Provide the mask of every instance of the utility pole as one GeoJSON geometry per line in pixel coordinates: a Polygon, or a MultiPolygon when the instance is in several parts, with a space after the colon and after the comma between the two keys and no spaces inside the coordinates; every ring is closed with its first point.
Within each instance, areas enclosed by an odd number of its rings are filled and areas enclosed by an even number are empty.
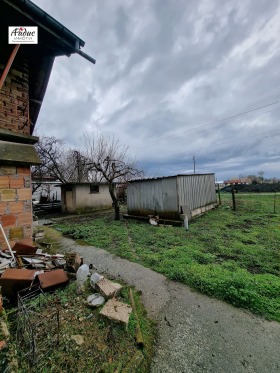
{"type": "Polygon", "coordinates": [[[196,172],[196,168],[195,155],[193,157],[193,161],[194,175],[196,172]]]}

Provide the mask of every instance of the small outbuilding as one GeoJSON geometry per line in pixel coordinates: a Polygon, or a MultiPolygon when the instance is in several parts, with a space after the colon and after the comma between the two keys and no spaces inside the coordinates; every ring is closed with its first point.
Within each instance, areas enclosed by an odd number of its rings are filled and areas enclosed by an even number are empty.
{"type": "Polygon", "coordinates": [[[61,189],[61,204],[62,212],[69,212],[78,213],[98,210],[112,208],[112,201],[107,183],[96,183],[82,182],[80,183],[68,183],[60,185],[61,189]]]}
{"type": "Polygon", "coordinates": [[[217,200],[215,188],[215,173],[208,174],[201,174],[181,175],[137,180],[129,182],[127,189],[127,203],[128,215],[137,216],[159,215],[160,219],[165,219],[178,220],[182,217],[182,213],[190,218],[201,213],[213,208],[217,206],[217,200]]]}

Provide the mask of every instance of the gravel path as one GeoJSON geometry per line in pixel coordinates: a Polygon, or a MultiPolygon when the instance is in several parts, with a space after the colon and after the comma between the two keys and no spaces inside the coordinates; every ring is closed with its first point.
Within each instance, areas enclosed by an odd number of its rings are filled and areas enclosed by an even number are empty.
{"type": "Polygon", "coordinates": [[[245,372],[272,373],[280,372],[280,323],[267,321],[255,316],[250,313],[233,307],[225,303],[197,293],[185,285],[168,280],[164,276],[142,266],[117,257],[103,250],[88,246],[79,246],[72,240],[63,237],[62,243],[65,250],[79,252],[83,257],[85,263],[92,263],[99,273],[110,275],[117,280],[118,278],[142,291],[142,299],[150,317],[158,321],[159,329],[159,338],[151,369],[151,373],[186,373],[190,372],[199,373],[211,372],[216,373],[241,373],[245,372]]]}

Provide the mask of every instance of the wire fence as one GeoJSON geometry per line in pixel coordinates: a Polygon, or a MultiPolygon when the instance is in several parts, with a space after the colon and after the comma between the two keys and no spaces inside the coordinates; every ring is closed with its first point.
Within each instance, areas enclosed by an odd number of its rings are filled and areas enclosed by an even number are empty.
{"type": "MultiPolygon", "coordinates": [[[[241,212],[247,213],[270,214],[280,214],[280,193],[234,193],[235,205],[235,210],[241,212]]],[[[221,193],[221,204],[231,206],[229,207],[234,208],[234,201],[231,193],[221,193]]]]}
{"type": "Polygon", "coordinates": [[[30,367],[30,372],[34,370],[32,368],[41,360],[45,358],[48,354],[59,342],[59,309],[54,305],[51,312],[49,310],[44,315],[44,305],[46,302],[50,302],[50,299],[46,298],[40,287],[35,285],[30,288],[18,292],[17,333],[18,354],[22,363],[30,367]]]}

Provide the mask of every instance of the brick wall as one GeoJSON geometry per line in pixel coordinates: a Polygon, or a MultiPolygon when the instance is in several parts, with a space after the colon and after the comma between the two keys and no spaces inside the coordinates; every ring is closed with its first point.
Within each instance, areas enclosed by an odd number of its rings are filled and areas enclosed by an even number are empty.
{"type": "MultiPolygon", "coordinates": [[[[26,61],[27,60],[19,59],[17,55],[6,78],[3,86],[0,92],[0,128],[8,129],[17,133],[30,134],[29,111],[29,107],[28,82],[29,78],[28,71],[28,65],[26,61]]],[[[4,68],[4,61],[1,61],[0,66],[0,76],[4,68]]]]}
{"type": "MultiPolygon", "coordinates": [[[[31,178],[30,167],[14,166],[0,166],[0,220],[12,248],[16,241],[23,241],[29,244],[32,244],[32,205],[31,178]]],[[[0,231],[0,248],[7,248],[2,234],[0,231]]]]}

